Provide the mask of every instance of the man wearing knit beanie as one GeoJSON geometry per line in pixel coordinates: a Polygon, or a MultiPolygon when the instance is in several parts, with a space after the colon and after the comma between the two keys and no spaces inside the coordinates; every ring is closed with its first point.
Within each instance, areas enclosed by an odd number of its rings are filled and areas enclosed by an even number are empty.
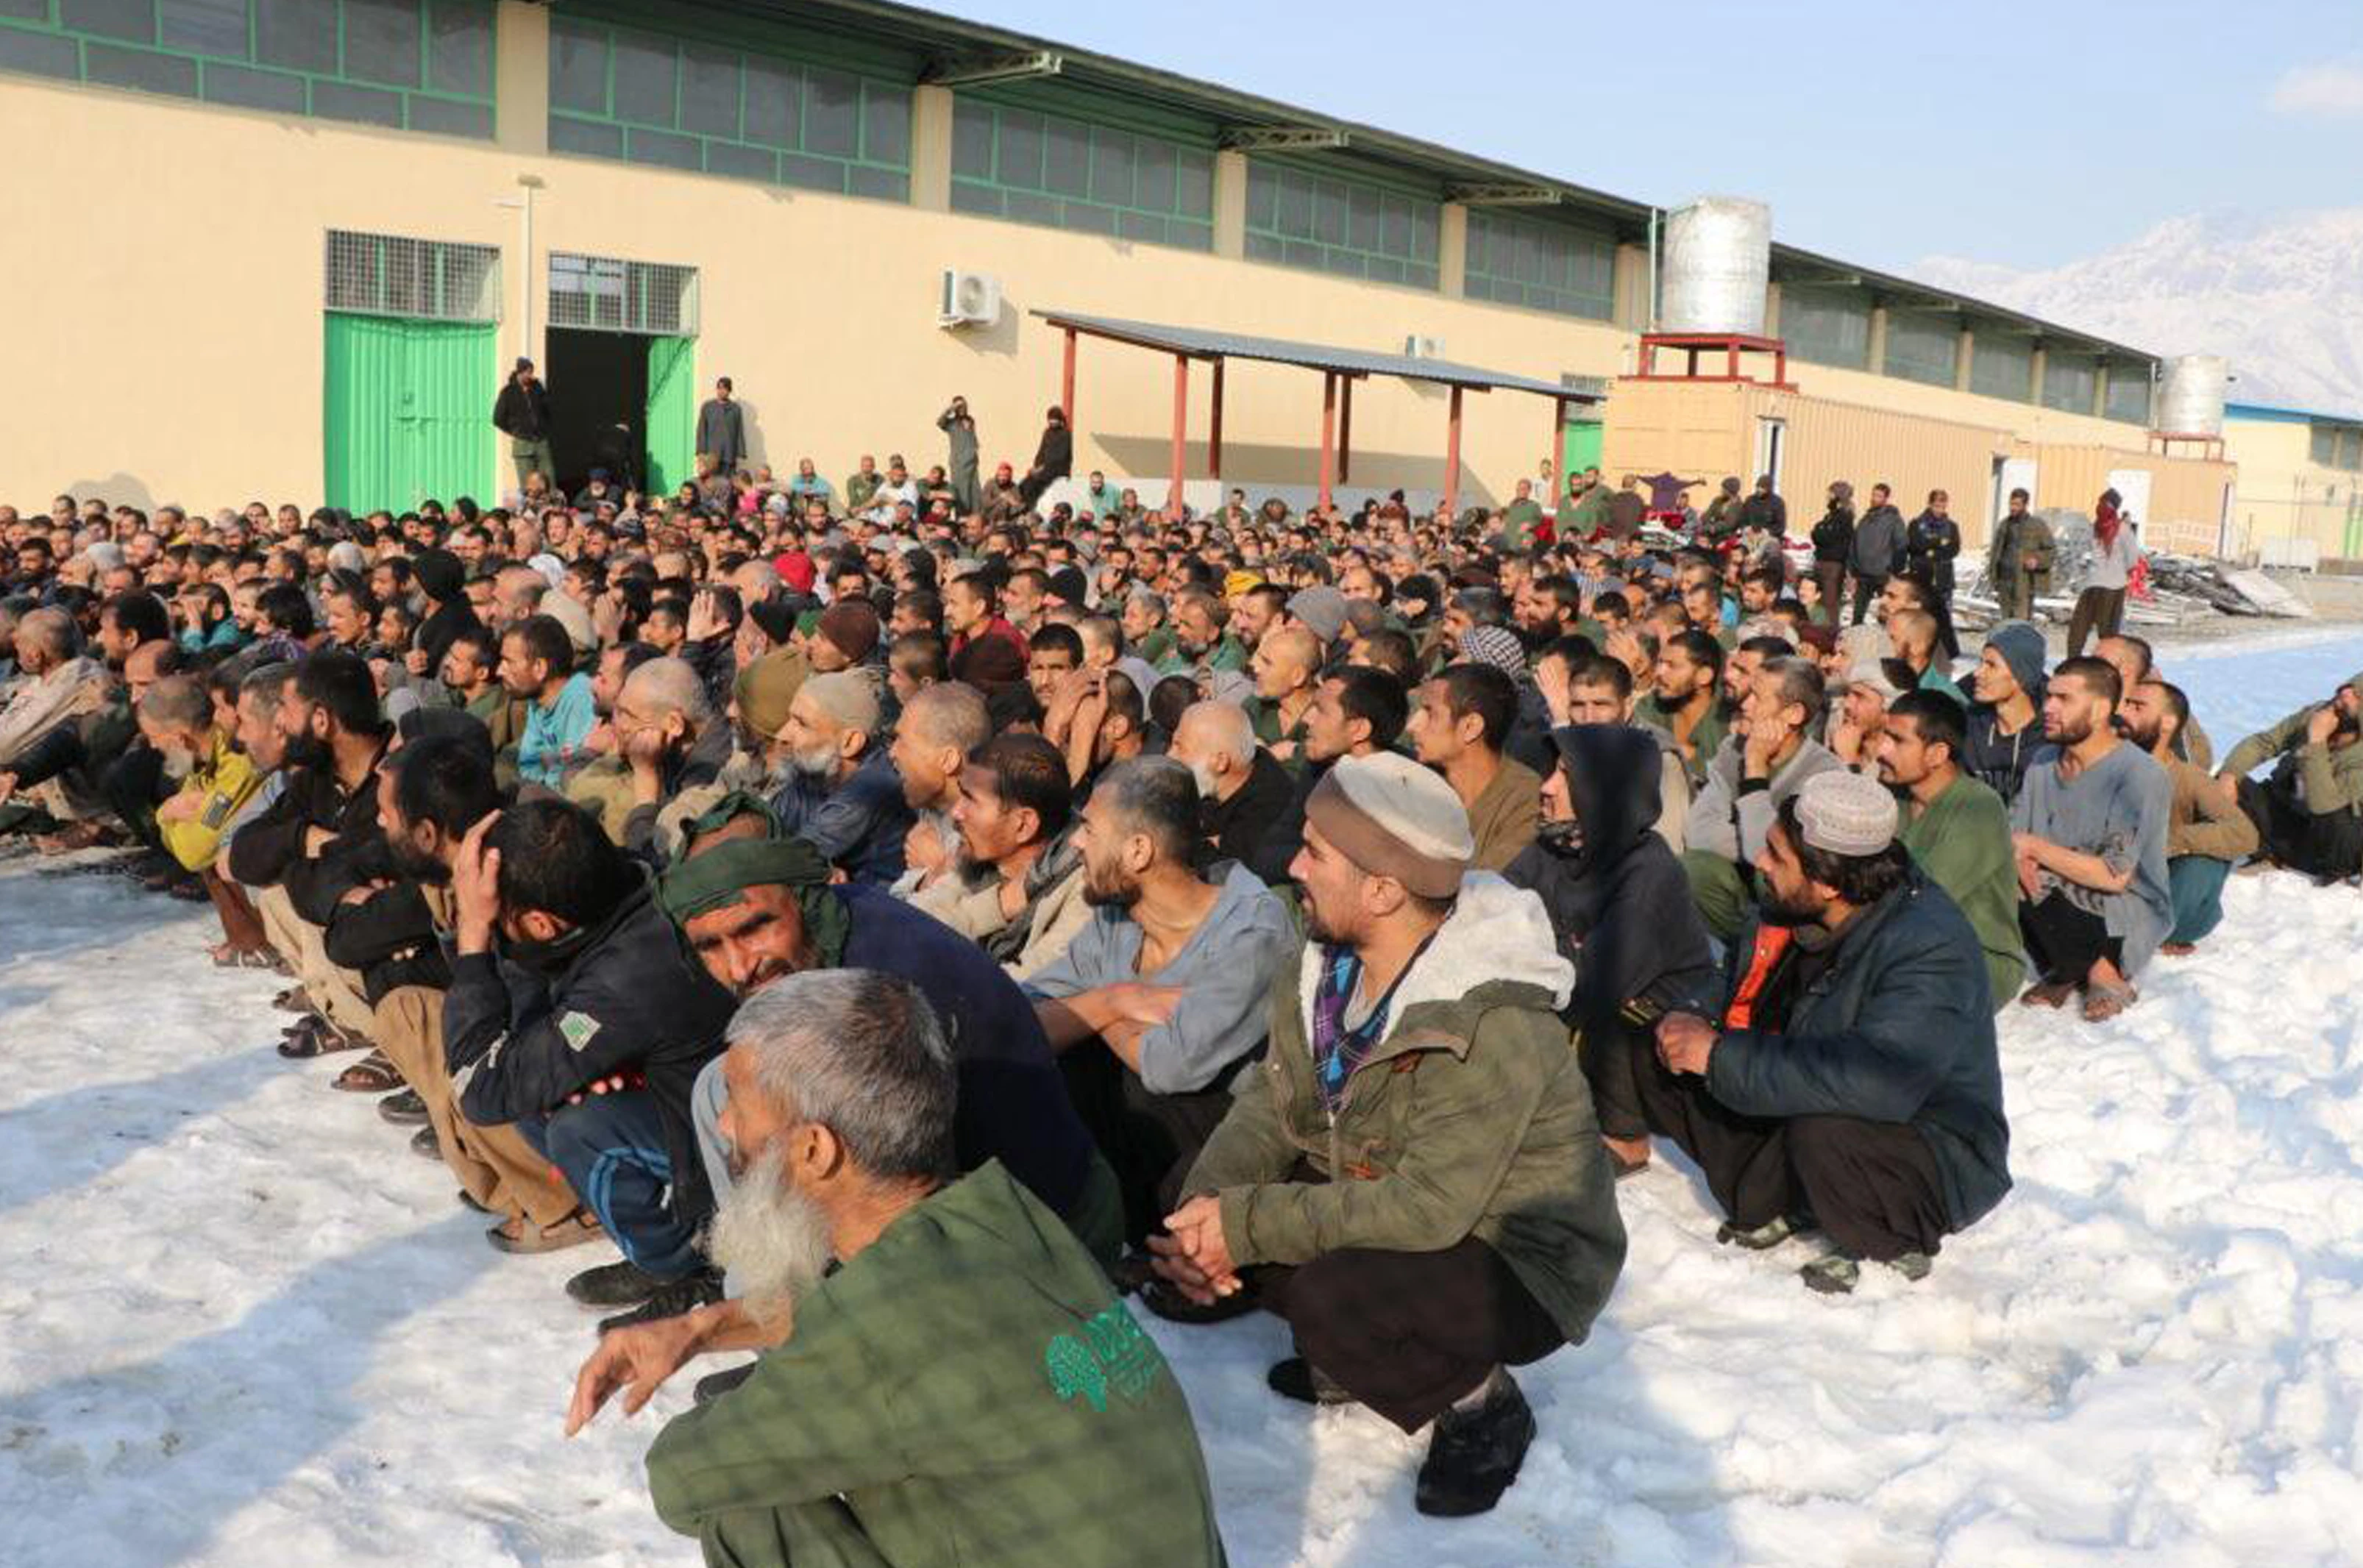
{"type": "Polygon", "coordinates": [[[1475,848],[1461,801],[1443,779],[1406,757],[1383,753],[1339,758],[1308,796],[1304,846],[1292,863],[1310,941],[1273,994],[1262,1085],[1243,1086],[1182,1186],[1186,1199],[1149,1243],[1165,1283],[1207,1313],[1248,1299],[1288,1320],[1298,1353],[1270,1369],[1271,1389],[1304,1403],[1360,1402],[1409,1432],[1431,1429],[1414,1499],[1423,1513],[1462,1516],[1489,1510],[1515,1478],[1536,1424],[1509,1372],[1583,1338],[1620,1270],[1625,1244],[1587,1086],[1558,1013],[1574,983],[1538,898],[1470,866],[1475,848]],[[1294,1129],[1326,1126],[1328,1136],[1305,1143],[1294,1129]]]}
{"type": "Polygon", "coordinates": [[[819,614],[815,635],[807,644],[807,655],[816,674],[844,670],[867,661],[879,642],[881,623],[875,607],[865,598],[849,598],[838,601],[819,614]]]}
{"type": "Polygon", "coordinates": [[[1311,632],[1325,647],[1337,639],[1345,626],[1348,602],[1344,594],[1335,588],[1325,584],[1317,584],[1300,590],[1288,600],[1286,609],[1290,622],[1311,632]]]}
{"type": "Polygon", "coordinates": [[[882,713],[877,684],[867,671],[849,669],[813,675],[797,690],[769,750],[779,789],[769,802],[786,832],[805,840],[855,880],[888,886],[903,874],[904,840],[915,819],[880,734],[882,713]]]}
{"type": "Polygon", "coordinates": [[[1818,1225],[1834,1248],[1800,1271],[1807,1286],[1830,1294],[1852,1290],[1866,1259],[1886,1264],[1909,1281],[1925,1277],[1943,1239],[1990,1211],[2008,1188],[2007,1147],[1990,983],[1979,940],[1966,916],[1896,841],[1900,812],[1893,795],[1873,778],[1841,770],[1815,776],[1782,805],[1756,861],[1764,904],[1733,946],[1728,993],[1711,1013],[1670,1010],[1633,1049],[1636,1083],[1651,1132],[1672,1139],[1697,1163],[1725,1217],[1718,1241],[1760,1250],[1818,1225]]]}
{"type": "Polygon", "coordinates": [[[1966,773],[1994,790],[2007,803],[2016,799],[2027,768],[2043,746],[2040,707],[2046,690],[2045,644],[2041,632],[2025,621],[2005,621],[1990,629],[1969,687],[1975,704],[1969,711],[1961,766],[1966,773]]]}

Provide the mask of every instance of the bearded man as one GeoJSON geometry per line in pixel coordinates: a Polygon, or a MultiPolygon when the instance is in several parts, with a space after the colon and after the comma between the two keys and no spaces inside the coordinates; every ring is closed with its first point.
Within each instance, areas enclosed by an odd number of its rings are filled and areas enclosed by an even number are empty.
{"type": "Polygon", "coordinates": [[[1212,1567],[1224,1560],[1204,1468],[1185,1400],[1169,1367],[1075,1239],[996,1162],[955,1177],[956,1066],[940,1021],[914,986],[871,970],[826,969],[784,976],[744,1004],[728,1029],[723,1124],[735,1177],[711,1232],[715,1257],[748,1284],[746,1297],[607,1335],[580,1373],[567,1424],[571,1435],[620,1389],[630,1414],[690,1357],[711,1351],[764,1350],[744,1382],[668,1424],[648,1459],[654,1507],[670,1527],[700,1539],[708,1564],[1059,1564],[1133,1568],[1151,1540],[1159,1562],[1212,1567]]]}

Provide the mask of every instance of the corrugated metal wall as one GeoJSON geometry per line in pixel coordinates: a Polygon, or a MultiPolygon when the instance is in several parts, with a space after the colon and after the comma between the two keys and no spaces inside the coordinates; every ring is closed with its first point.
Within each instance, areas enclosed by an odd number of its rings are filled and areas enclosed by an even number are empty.
{"type": "Polygon", "coordinates": [[[1931,490],[1947,490],[1952,514],[1961,525],[1966,547],[1985,539],[1994,462],[2008,444],[2002,431],[1753,387],[1745,401],[1751,427],[1759,418],[1779,417],[1788,422],[1781,487],[1790,505],[1792,532],[1809,528],[1822,513],[1828,485],[1840,480],[1853,484],[1857,511],[1868,506],[1870,486],[1883,481],[1892,487],[1892,502],[1908,520],[1920,513],[1931,490]]]}
{"type": "Polygon", "coordinates": [[[2134,508],[2143,540],[2151,547],[2190,553],[2213,553],[2225,503],[2225,493],[2237,473],[2235,465],[2092,446],[2021,445],[2015,450],[2037,460],[2036,506],[2068,508],[2089,513],[2101,493],[2126,470],[2146,471],[2150,477],[2147,508],[2134,508]]]}
{"type": "Polygon", "coordinates": [[[489,502],[497,495],[493,464],[494,435],[488,419],[496,387],[494,326],[328,312],[326,317],[324,464],[327,503],[357,512],[409,509],[426,498],[470,494],[489,502]]]}

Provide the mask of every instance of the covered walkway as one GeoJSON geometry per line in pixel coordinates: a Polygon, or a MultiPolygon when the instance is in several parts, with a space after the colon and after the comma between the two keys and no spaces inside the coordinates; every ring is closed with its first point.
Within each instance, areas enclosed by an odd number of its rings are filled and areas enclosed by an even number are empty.
{"type": "Polygon", "coordinates": [[[1234,359],[1286,365],[1320,372],[1323,381],[1319,432],[1319,504],[1330,506],[1333,483],[1350,482],[1353,388],[1357,381],[1376,374],[1441,385],[1448,391],[1445,456],[1445,506],[1457,516],[1463,394],[1504,390],[1548,397],[1554,404],[1551,451],[1558,452],[1570,404],[1597,404],[1601,397],[1541,380],[1426,358],[1040,309],[1032,313],[1065,334],[1059,401],[1071,429],[1077,425],[1077,353],[1079,337],[1091,337],[1172,356],[1173,383],[1168,512],[1177,513],[1182,504],[1191,361],[1197,359],[1212,365],[1212,400],[1208,443],[1209,477],[1221,480],[1226,361],[1234,359]]]}

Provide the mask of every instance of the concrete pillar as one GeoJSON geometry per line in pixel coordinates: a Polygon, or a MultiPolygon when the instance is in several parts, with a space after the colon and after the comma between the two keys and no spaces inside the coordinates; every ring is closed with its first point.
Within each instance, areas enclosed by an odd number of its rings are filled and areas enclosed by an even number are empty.
{"type": "Polygon", "coordinates": [[[1975,332],[1965,326],[1959,332],[1954,385],[1956,392],[1969,392],[1971,389],[1975,345],[1975,332]]]}
{"type": "Polygon", "coordinates": [[[1780,312],[1781,296],[1781,286],[1777,282],[1768,282],[1764,332],[1765,336],[1774,337],[1781,337],[1780,312]]]}
{"type": "Polygon", "coordinates": [[[1440,209],[1439,243],[1439,292],[1445,298],[1465,298],[1467,270],[1469,210],[1463,204],[1445,203],[1440,209]]]}
{"type": "Polygon", "coordinates": [[[1613,321],[1618,326],[1636,331],[1646,331],[1649,325],[1648,249],[1645,245],[1620,244],[1614,251],[1613,296],[1614,301],[1613,321]]]}
{"type": "Polygon", "coordinates": [[[2028,401],[2040,406],[2043,401],[2043,392],[2047,363],[2047,348],[2039,341],[2031,353],[2028,401]]]}
{"type": "Polygon", "coordinates": [[[1884,305],[1874,304],[1869,316],[1867,360],[1867,369],[1874,374],[1883,374],[1890,313],[1884,305]]]}
{"type": "Polygon", "coordinates": [[[500,0],[495,16],[495,145],[504,151],[538,156],[548,152],[550,52],[549,11],[546,6],[517,0],[500,0]]]}
{"type": "Polygon", "coordinates": [[[954,92],[949,88],[923,84],[914,88],[911,160],[911,204],[926,211],[949,211],[954,114],[954,92]]]}
{"type": "Polygon", "coordinates": [[[1248,155],[1236,151],[1219,151],[1215,154],[1213,173],[1214,223],[1214,248],[1215,255],[1233,259],[1244,259],[1248,173],[1248,155]]]}

